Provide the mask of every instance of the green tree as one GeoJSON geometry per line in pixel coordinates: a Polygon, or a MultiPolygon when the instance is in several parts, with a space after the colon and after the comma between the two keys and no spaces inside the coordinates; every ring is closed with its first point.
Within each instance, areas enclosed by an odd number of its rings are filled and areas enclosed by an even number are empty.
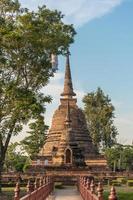
{"type": "Polygon", "coordinates": [[[120,162],[121,165],[121,169],[128,170],[126,171],[133,170],[133,146],[128,145],[124,145],[123,148],[123,152],[121,152],[121,161],[120,159],[121,163],[120,162]]]}
{"type": "Polygon", "coordinates": [[[19,149],[20,145],[19,143],[15,142],[16,143],[11,143],[8,147],[5,159],[4,170],[8,172],[11,171],[15,171],[20,172],[20,171],[22,172],[27,159],[27,156],[23,154],[23,152],[19,149]]]}
{"type": "Polygon", "coordinates": [[[113,146],[114,147],[109,148],[108,147],[105,151],[105,153],[108,163],[109,167],[115,171],[118,170],[132,170],[133,168],[133,146],[127,145],[117,144],[113,146]]]}
{"type": "Polygon", "coordinates": [[[120,164],[121,154],[123,150],[123,146],[119,144],[117,144],[115,145],[110,148],[106,148],[105,150],[105,154],[108,164],[108,165],[113,171],[117,171],[115,170],[120,168],[120,164]]]}
{"type": "Polygon", "coordinates": [[[28,131],[29,136],[25,137],[21,142],[21,146],[22,145],[24,149],[30,157],[33,157],[37,155],[42,147],[43,147],[44,142],[46,138],[46,133],[48,129],[48,125],[47,127],[44,123],[44,118],[43,116],[39,116],[39,117],[36,121],[29,124],[30,131],[28,131]]]}
{"type": "Polygon", "coordinates": [[[107,147],[111,147],[116,141],[117,131],[115,126],[114,125],[114,107],[111,102],[111,101],[108,96],[105,95],[103,91],[99,88],[98,88],[96,92],[92,92],[85,95],[83,99],[84,106],[84,110],[86,117],[89,131],[93,142],[98,149],[107,147]]]}
{"type": "Polygon", "coordinates": [[[57,11],[51,11],[44,6],[37,9],[37,11],[31,11],[22,8],[17,0],[1,0],[0,3],[0,193],[1,191],[1,171],[2,173],[6,153],[11,137],[18,134],[22,129],[24,124],[28,123],[29,120],[37,120],[39,116],[45,112],[45,103],[50,102],[51,98],[41,93],[41,88],[48,84],[49,79],[53,74],[53,69],[51,65],[51,54],[65,54],[69,46],[73,41],[75,33],[74,29],[72,25],[65,25],[62,21],[62,14],[57,11]]]}

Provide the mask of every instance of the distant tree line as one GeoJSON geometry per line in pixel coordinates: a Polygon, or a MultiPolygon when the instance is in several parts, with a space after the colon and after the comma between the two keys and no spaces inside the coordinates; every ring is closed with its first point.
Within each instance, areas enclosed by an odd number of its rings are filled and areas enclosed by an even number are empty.
{"type": "Polygon", "coordinates": [[[129,171],[133,170],[133,145],[128,145],[116,144],[110,148],[106,148],[105,150],[105,154],[108,162],[109,167],[114,171],[116,172],[117,171],[125,171],[123,170],[129,171]]]}

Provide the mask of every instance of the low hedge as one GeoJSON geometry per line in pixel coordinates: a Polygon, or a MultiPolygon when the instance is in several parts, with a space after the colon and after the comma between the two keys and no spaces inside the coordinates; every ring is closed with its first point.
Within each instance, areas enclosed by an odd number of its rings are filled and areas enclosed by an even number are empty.
{"type": "Polygon", "coordinates": [[[114,180],[112,180],[111,183],[111,185],[116,186],[121,186],[122,185],[120,181],[114,180]]]}
{"type": "Polygon", "coordinates": [[[133,186],[133,180],[128,180],[127,183],[128,186],[133,186]]]}
{"type": "Polygon", "coordinates": [[[126,184],[127,183],[127,179],[122,177],[118,178],[117,177],[117,181],[121,183],[122,184],[126,184]]]}

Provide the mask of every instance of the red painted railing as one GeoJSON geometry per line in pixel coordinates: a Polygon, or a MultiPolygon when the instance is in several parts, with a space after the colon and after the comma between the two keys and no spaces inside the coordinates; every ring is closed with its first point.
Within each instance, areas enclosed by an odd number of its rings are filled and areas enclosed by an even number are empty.
{"type": "Polygon", "coordinates": [[[27,186],[27,194],[23,197],[20,198],[20,185],[18,182],[16,185],[15,191],[14,200],[45,200],[50,194],[53,190],[54,186],[53,180],[51,178],[47,177],[43,178],[40,178],[40,181],[38,182],[37,178],[34,183],[34,185],[29,179],[27,186]]]}
{"type": "MultiPolygon", "coordinates": [[[[103,195],[103,188],[101,182],[99,182],[97,188],[96,187],[95,183],[94,185],[94,181],[93,178],[90,182],[90,179],[86,177],[80,177],[78,180],[78,189],[83,199],[84,200],[104,200],[103,195]]],[[[116,192],[114,187],[112,187],[110,193],[109,198],[108,196],[108,200],[117,200],[116,192]]]]}

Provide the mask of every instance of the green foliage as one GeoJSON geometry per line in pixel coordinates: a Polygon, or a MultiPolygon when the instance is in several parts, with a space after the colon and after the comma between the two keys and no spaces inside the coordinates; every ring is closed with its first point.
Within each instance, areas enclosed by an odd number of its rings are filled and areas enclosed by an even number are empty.
{"type": "Polygon", "coordinates": [[[93,142],[98,148],[99,149],[101,145],[103,147],[101,148],[110,147],[116,142],[116,138],[117,132],[116,128],[113,123],[114,123],[113,118],[114,120],[114,107],[111,102],[111,101],[108,96],[105,95],[103,91],[99,88],[98,88],[96,92],[91,92],[84,96],[83,100],[84,106],[84,110],[86,117],[89,131],[93,142]]]}
{"type": "Polygon", "coordinates": [[[126,144],[123,148],[123,152],[121,158],[122,162],[121,160],[122,164],[122,168],[128,170],[133,170],[133,146],[127,145],[126,144]]]}
{"type": "Polygon", "coordinates": [[[62,182],[58,182],[58,184],[56,181],[55,186],[55,188],[58,189],[64,189],[64,186],[62,182]]]}
{"type": "MultiPolygon", "coordinates": [[[[133,199],[133,192],[117,192],[117,194],[118,200],[128,200],[126,199],[131,200],[133,199]]],[[[108,200],[109,192],[104,192],[104,199],[107,200],[108,200]]]]}
{"type": "Polygon", "coordinates": [[[73,27],[68,25],[64,25],[62,21],[62,13],[55,11],[51,11],[44,6],[39,8],[37,12],[31,12],[26,9],[21,9],[18,1],[14,1],[10,0],[6,1],[3,0],[0,4],[1,4],[0,11],[2,13],[0,19],[1,19],[0,36],[0,78],[1,94],[0,98],[1,102],[0,109],[0,119],[1,123],[0,130],[2,136],[1,140],[9,133],[10,129],[13,135],[17,134],[22,128],[22,124],[27,122],[29,119],[34,118],[39,114],[45,112],[44,103],[50,101],[50,96],[46,97],[40,93],[40,89],[48,83],[49,79],[53,74],[51,63],[51,53],[64,54],[69,44],[73,42],[73,37],[75,33],[73,27]]]}
{"type": "Polygon", "coordinates": [[[44,6],[39,8],[37,12],[31,12],[26,9],[21,9],[18,1],[6,0],[8,1],[2,0],[0,4],[0,12],[1,14],[0,19],[1,23],[0,30],[0,91],[1,95],[0,98],[1,102],[0,107],[0,126],[1,140],[3,140],[9,133],[13,135],[17,134],[22,129],[22,125],[32,118],[36,118],[40,113],[44,113],[45,109],[43,104],[50,101],[50,96],[45,96],[39,91],[43,86],[47,85],[50,77],[53,76],[53,70],[51,64],[51,53],[61,54],[65,54],[66,51],[70,43],[72,43],[75,32],[72,26],[66,25],[61,21],[62,17],[61,13],[57,11],[51,11],[44,6]]]}
{"type": "Polygon", "coordinates": [[[127,182],[127,178],[126,178],[121,177],[117,178],[117,181],[121,183],[122,184],[126,184],[127,182]]]}
{"type": "Polygon", "coordinates": [[[20,145],[18,144],[20,143],[14,142],[16,143],[11,143],[8,148],[6,155],[4,169],[5,167],[5,171],[13,171],[22,172],[27,159],[27,156],[24,155],[22,151],[19,150],[20,145]]]}
{"type": "Polygon", "coordinates": [[[121,182],[117,180],[112,180],[111,183],[111,185],[116,186],[121,186],[121,182]]]}
{"type": "Polygon", "coordinates": [[[42,147],[46,138],[46,132],[48,129],[48,125],[47,127],[44,123],[44,118],[43,116],[39,116],[37,120],[34,122],[29,124],[30,130],[32,130],[28,132],[29,134],[29,136],[24,138],[21,142],[21,144],[27,153],[31,158],[31,156],[33,157],[37,155],[39,151],[42,147]]]}
{"type": "Polygon", "coordinates": [[[31,159],[28,157],[26,160],[26,161],[23,167],[23,172],[26,172],[29,167],[30,167],[31,163],[31,159]]]}
{"type": "Polygon", "coordinates": [[[127,183],[128,186],[133,186],[133,180],[128,180],[127,183]]]}
{"type": "Polygon", "coordinates": [[[113,171],[118,170],[132,170],[133,168],[133,146],[128,145],[124,145],[119,144],[115,145],[111,148],[107,148],[105,151],[106,159],[107,157],[108,164],[110,167],[111,168],[115,170],[113,171]]]}

